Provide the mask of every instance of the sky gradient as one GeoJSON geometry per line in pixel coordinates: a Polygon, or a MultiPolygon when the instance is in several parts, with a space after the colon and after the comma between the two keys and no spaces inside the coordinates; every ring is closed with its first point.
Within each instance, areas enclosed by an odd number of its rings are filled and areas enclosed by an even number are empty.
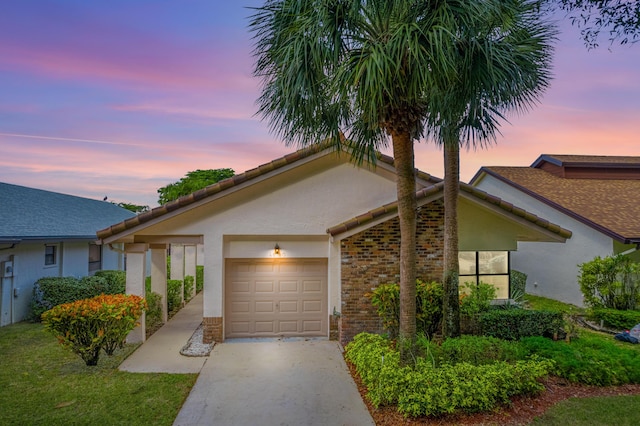
{"type": "MultiPolygon", "coordinates": [[[[293,151],[268,132],[268,124],[255,115],[260,82],[253,76],[252,42],[247,28],[250,6],[259,6],[261,1],[186,0],[89,2],[81,0],[24,0],[4,2],[0,19],[0,181],[86,197],[153,206],[157,205],[157,189],[196,169],[233,168],[237,174],[293,151]]],[[[560,22],[561,31],[554,58],[554,78],[541,103],[526,115],[509,117],[510,123],[504,123],[496,145],[461,155],[461,179],[468,182],[481,166],[509,165],[528,166],[541,154],[640,155],[640,45],[586,50],[577,31],[567,20],[560,22]]],[[[415,144],[417,168],[442,178],[442,152],[430,141],[415,144]]]]}

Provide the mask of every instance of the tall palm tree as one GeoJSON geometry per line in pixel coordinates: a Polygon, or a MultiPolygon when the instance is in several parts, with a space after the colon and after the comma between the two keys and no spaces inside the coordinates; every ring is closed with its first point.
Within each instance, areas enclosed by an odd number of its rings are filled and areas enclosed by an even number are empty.
{"type": "Polygon", "coordinates": [[[547,88],[551,78],[552,45],[556,32],[552,26],[540,19],[539,1],[505,0],[491,3],[477,2],[467,7],[476,9],[475,13],[451,14],[457,17],[457,31],[450,36],[454,47],[452,58],[458,75],[454,82],[431,92],[428,119],[436,140],[443,147],[445,172],[444,185],[445,228],[444,237],[444,277],[443,336],[454,337],[460,334],[458,264],[458,242],[457,207],[459,188],[459,148],[481,147],[495,141],[500,121],[504,120],[506,112],[524,112],[536,103],[543,91],[547,88]]]}
{"type": "MultiPolygon", "coordinates": [[[[258,102],[260,115],[269,121],[272,131],[290,145],[306,146],[328,138],[341,150],[345,144],[357,162],[367,160],[375,163],[376,153],[391,142],[397,178],[398,212],[401,236],[400,265],[400,338],[410,343],[405,347],[411,348],[415,339],[416,188],[413,144],[433,126],[436,135],[444,134],[442,125],[450,123],[448,112],[442,114],[436,109],[457,106],[446,94],[446,88],[460,82],[463,77],[459,70],[459,35],[466,34],[468,24],[477,24],[472,15],[485,8],[496,8],[503,0],[421,0],[267,0],[263,6],[255,9],[250,25],[255,41],[255,75],[262,78],[262,92],[258,102]]],[[[401,351],[402,360],[408,360],[409,351],[401,351]]]]}

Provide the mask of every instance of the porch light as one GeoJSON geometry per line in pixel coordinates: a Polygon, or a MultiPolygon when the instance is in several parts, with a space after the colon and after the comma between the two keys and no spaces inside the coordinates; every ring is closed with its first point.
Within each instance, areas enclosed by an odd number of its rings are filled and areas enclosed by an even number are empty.
{"type": "Polygon", "coordinates": [[[280,255],[280,248],[278,244],[276,243],[275,247],[274,248],[274,254],[278,256],[280,255]]]}

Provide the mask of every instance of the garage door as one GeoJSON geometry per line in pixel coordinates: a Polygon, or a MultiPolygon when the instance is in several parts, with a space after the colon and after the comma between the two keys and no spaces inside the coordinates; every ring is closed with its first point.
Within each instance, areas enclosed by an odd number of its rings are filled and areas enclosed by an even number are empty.
{"type": "Polygon", "coordinates": [[[327,308],[327,259],[228,259],[226,265],[225,296],[225,337],[286,337],[327,336],[328,313],[327,308]]]}

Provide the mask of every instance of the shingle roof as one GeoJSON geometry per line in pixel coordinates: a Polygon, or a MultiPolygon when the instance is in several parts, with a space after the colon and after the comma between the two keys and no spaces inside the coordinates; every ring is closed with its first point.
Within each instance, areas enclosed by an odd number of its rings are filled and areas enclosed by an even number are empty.
{"type": "Polygon", "coordinates": [[[583,165],[602,166],[604,165],[613,166],[617,165],[622,166],[636,166],[640,167],[640,157],[634,156],[609,156],[587,155],[568,155],[542,154],[531,166],[535,167],[544,161],[559,165],[583,165]]]}
{"type": "Polygon", "coordinates": [[[96,240],[96,230],[116,222],[129,218],[135,214],[111,203],[21,186],[0,182],[0,240],[9,241],[13,240],[84,239],[96,240]]]}
{"type": "MultiPolygon", "coordinates": [[[[640,179],[565,179],[539,169],[530,167],[497,167],[483,167],[472,182],[483,172],[495,177],[553,207],[622,242],[640,241],[640,179]]],[[[634,157],[614,157],[624,161],[634,157]]],[[[604,157],[606,162],[612,157],[604,157]]],[[[570,156],[575,159],[582,156],[570,156]]]]}
{"type": "MultiPolygon", "coordinates": [[[[188,195],[131,218],[98,231],[97,235],[101,240],[145,223],[179,209],[184,208],[196,202],[228,190],[239,185],[267,174],[326,150],[331,152],[332,146],[326,143],[320,143],[297,151],[232,177],[224,180],[188,195]]],[[[436,183],[442,180],[416,169],[418,179],[431,183],[436,183]]],[[[386,164],[393,165],[393,158],[380,153],[378,157],[378,161],[386,164]]]]}
{"type": "MultiPolygon", "coordinates": [[[[513,215],[524,219],[540,227],[558,235],[564,238],[568,238],[572,235],[571,231],[565,229],[496,197],[465,183],[460,182],[460,190],[479,200],[489,203],[513,215]]],[[[346,232],[359,226],[364,225],[384,215],[396,213],[398,208],[397,201],[383,206],[360,215],[354,218],[328,229],[326,232],[333,236],[346,232]]],[[[418,201],[435,196],[441,196],[443,191],[444,182],[440,182],[420,190],[415,194],[418,201]]]]}

